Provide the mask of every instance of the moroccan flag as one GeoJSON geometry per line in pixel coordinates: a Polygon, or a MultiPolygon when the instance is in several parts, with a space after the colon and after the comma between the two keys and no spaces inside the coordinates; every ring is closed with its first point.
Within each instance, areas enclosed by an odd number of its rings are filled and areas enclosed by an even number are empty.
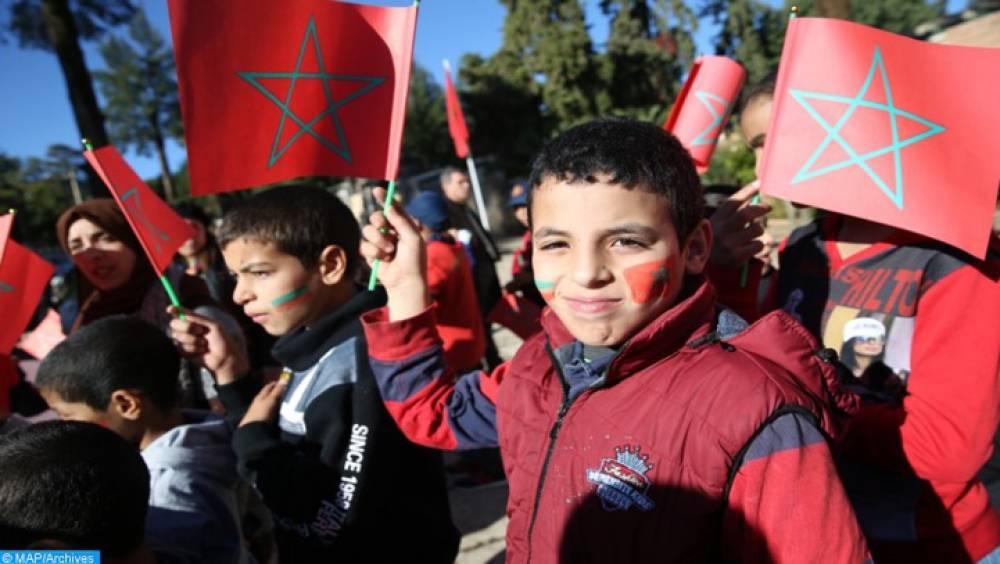
{"type": "Polygon", "coordinates": [[[921,42],[854,23],[829,19],[794,18],[788,26],[761,168],[762,191],[774,196],[923,234],[981,257],[986,255],[1000,175],[1000,49],[961,47],[921,42]]]}
{"type": "Polygon", "coordinates": [[[0,216],[0,264],[3,261],[5,246],[12,228],[13,219],[15,214],[13,212],[0,216]]]}
{"type": "Polygon", "coordinates": [[[170,264],[178,248],[195,235],[194,229],[152,191],[137,175],[113,146],[107,146],[93,151],[85,151],[84,156],[101,178],[120,207],[157,273],[162,275],[170,264]]]}
{"type": "Polygon", "coordinates": [[[719,56],[705,56],[697,58],[663,128],[675,135],[689,151],[700,174],[707,170],[719,136],[726,124],[741,89],[746,73],[740,64],[728,58],[719,56]]]}
{"type": "Polygon", "coordinates": [[[0,312],[4,318],[0,326],[0,356],[10,354],[33,315],[41,299],[49,280],[54,272],[54,267],[36,254],[14,241],[6,241],[5,252],[0,267],[0,312]]]}
{"type": "Polygon", "coordinates": [[[470,152],[469,143],[469,135],[459,98],[451,77],[450,68],[446,61],[445,68],[446,106],[449,132],[454,144],[456,155],[460,158],[467,158],[470,152]]]}
{"type": "Polygon", "coordinates": [[[310,175],[354,176],[392,180],[397,176],[417,14],[417,7],[383,7],[323,0],[169,0],[170,13],[193,195],[237,190],[310,175]]]}

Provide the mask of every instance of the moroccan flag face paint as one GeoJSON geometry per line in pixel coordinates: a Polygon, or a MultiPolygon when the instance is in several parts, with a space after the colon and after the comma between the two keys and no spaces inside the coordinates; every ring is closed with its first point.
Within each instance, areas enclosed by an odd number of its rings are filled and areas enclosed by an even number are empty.
{"type": "Polygon", "coordinates": [[[625,279],[630,289],[633,301],[639,304],[643,304],[660,299],[668,295],[671,288],[671,277],[676,265],[676,255],[668,259],[649,262],[627,268],[624,272],[625,279]]]}
{"type": "Polygon", "coordinates": [[[535,284],[541,295],[546,302],[551,301],[554,297],[554,291],[555,283],[550,281],[546,281],[535,279],[535,284]]]}
{"type": "Polygon", "coordinates": [[[303,286],[272,300],[272,306],[274,306],[277,311],[287,311],[305,300],[310,294],[308,287],[303,286]]]}

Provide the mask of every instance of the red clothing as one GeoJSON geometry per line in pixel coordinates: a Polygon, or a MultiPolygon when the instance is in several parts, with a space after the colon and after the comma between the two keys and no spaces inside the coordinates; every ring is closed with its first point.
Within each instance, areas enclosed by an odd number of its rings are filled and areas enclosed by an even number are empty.
{"type": "Polygon", "coordinates": [[[794,231],[780,257],[781,270],[767,307],[778,304],[797,317],[828,347],[836,349],[849,360],[857,346],[844,342],[846,322],[860,317],[876,320],[885,328],[884,346],[877,363],[893,380],[906,386],[903,401],[866,402],[851,424],[843,446],[851,466],[843,477],[878,562],[960,562],[980,559],[1000,544],[1000,517],[990,506],[986,488],[974,476],[990,455],[1000,416],[1000,289],[996,256],[987,264],[943,244],[903,232],[843,260],[835,244],[840,219],[834,216],[794,231]]]}
{"type": "Polygon", "coordinates": [[[516,277],[518,273],[527,269],[530,270],[532,263],[532,238],[530,229],[523,234],[521,244],[513,253],[512,258],[511,269],[512,277],[516,277]]]}
{"type": "Polygon", "coordinates": [[[634,335],[622,349],[595,361],[548,309],[543,316],[544,333],[527,340],[512,360],[490,374],[475,371],[456,380],[440,363],[440,341],[434,331],[433,310],[401,322],[387,322],[385,309],[363,316],[372,368],[389,411],[411,441],[452,450],[500,445],[509,482],[507,548],[508,562],[700,562],[718,558],[748,562],[860,562],[868,559],[864,541],[834,467],[824,434],[836,434],[839,409],[851,410],[857,400],[848,394],[829,395],[838,390],[830,368],[814,355],[815,341],[785,314],[774,315],[723,342],[714,336],[716,309],[712,287],[707,284],[634,335]],[[775,359],[758,351],[784,351],[775,359]]]}
{"type": "Polygon", "coordinates": [[[427,244],[427,273],[430,295],[437,305],[437,330],[443,341],[444,355],[449,367],[458,370],[467,370],[479,365],[485,351],[485,336],[468,257],[460,243],[448,240],[429,240],[427,244]]]}

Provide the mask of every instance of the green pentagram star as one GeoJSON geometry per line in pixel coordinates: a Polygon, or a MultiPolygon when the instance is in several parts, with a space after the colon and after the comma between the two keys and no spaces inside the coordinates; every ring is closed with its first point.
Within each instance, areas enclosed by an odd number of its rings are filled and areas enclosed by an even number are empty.
{"type": "Polygon", "coordinates": [[[272,167],[299,138],[306,134],[312,137],[323,146],[349,163],[352,159],[347,139],[337,113],[338,109],[372,90],[385,81],[385,77],[348,75],[331,73],[326,72],[318,35],[314,19],[310,17],[298,54],[294,69],[290,72],[237,72],[238,76],[260,92],[280,109],[282,113],[275,133],[267,168],[272,167]],[[327,104],[326,108],[307,122],[293,113],[290,106],[296,84],[300,80],[321,80],[327,104]],[[330,85],[331,80],[362,82],[366,84],[349,95],[338,100],[334,98],[330,85]],[[259,79],[289,79],[290,81],[284,101],[280,100],[260,83],[259,79]],[[301,66],[311,39],[317,64],[317,72],[301,72],[301,66]],[[336,133],[337,139],[331,140],[312,129],[317,123],[326,118],[330,119],[336,133]],[[285,122],[290,119],[301,128],[283,144],[279,146],[285,122]]]}
{"type": "Polygon", "coordinates": [[[711,123],[704,130],[698,134],[691,144],[692,146],[707,145],[714,145],[718,136],[718,128],[722,124],[722,120],[729,108],[729,102],[720,96],[704,91],[696,91],[695,95],[698,99],[707,109],[713,119],[711,123]],[[713,102],[721,104],[722,110],[718,112],[713,102]]]}
{"type": "Polygon", "coordinates": [[[854,165],[861,168],[899,209],[903,209],[903,173],[900,153],[902,149],[945,131],[944,127],[907,111],[902,110],[894,106],[889,80],[880,48],[876,46],[868,73],[859,91],[852,97],[794,89],[788,89],[791,95],[828,134],[790,182],[794,184],[830,173],[854,165]],[[860,155],[840,136],[840,131],[859,106],[884,111],[889,114],[891,127],[892,143],[888,145],[860,155]],[[866,162],[872,159],[889,153],[893,154],[896,182],[894,188],[890,188],[866,162]],[[808,101],[810,99],[847,104],[848,108],[834,125],[829,124],[808,101]],[[810,169],[834,140],[849,155],[848,159],[814,170],[810,169]],[[928,127],[924,132],[905,139],[900,139],[897,121],[899,115],[928,127]],[[877,68],[883,84],[886,102],[880,103],[864,99],[872,84],[877,68]]]}

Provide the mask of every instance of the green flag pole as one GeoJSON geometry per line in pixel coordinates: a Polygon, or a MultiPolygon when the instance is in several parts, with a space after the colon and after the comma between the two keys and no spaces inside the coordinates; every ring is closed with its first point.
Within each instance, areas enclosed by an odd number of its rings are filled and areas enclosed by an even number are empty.
{"type": "MultiPolygon", "coordinates": [[[[165,290],[172,305],[179,309],[183,307],[174,288],[168,278],[164,275],[160,275],[159,279],[165,290]]],[[[92,152],[94,151],[94,147],[86,137],[80,140],[86,150],[92,152]]],[[[178,313],[179,319],[184,319],[183,313],[178,313]]],[[[140,244],[142,243],[140,238],[140,244]]]]}
{"type": "MultiPolygon", "coordinates": [[[[393,203],[396,190],[396,180],[390,180],[388,185],[387,192],[383,207],[383,213],[387,215],[393,203]]],[[[372,268],[368,283],[368,291],[375,291],[378,281],[377,274],[382,260],[377,259],[373,261],[372,268]]],[[[415,8],[419,8],[420,0],[414,0],[413,5],[415,8]]],[[[404,98],[404,108],[406,106],[404,98]]],[[[412,44],[411,46],[411,54],[412,52],[412,44]]],[[[414,36],[415,38],[415,29],[414,36]]]]}

